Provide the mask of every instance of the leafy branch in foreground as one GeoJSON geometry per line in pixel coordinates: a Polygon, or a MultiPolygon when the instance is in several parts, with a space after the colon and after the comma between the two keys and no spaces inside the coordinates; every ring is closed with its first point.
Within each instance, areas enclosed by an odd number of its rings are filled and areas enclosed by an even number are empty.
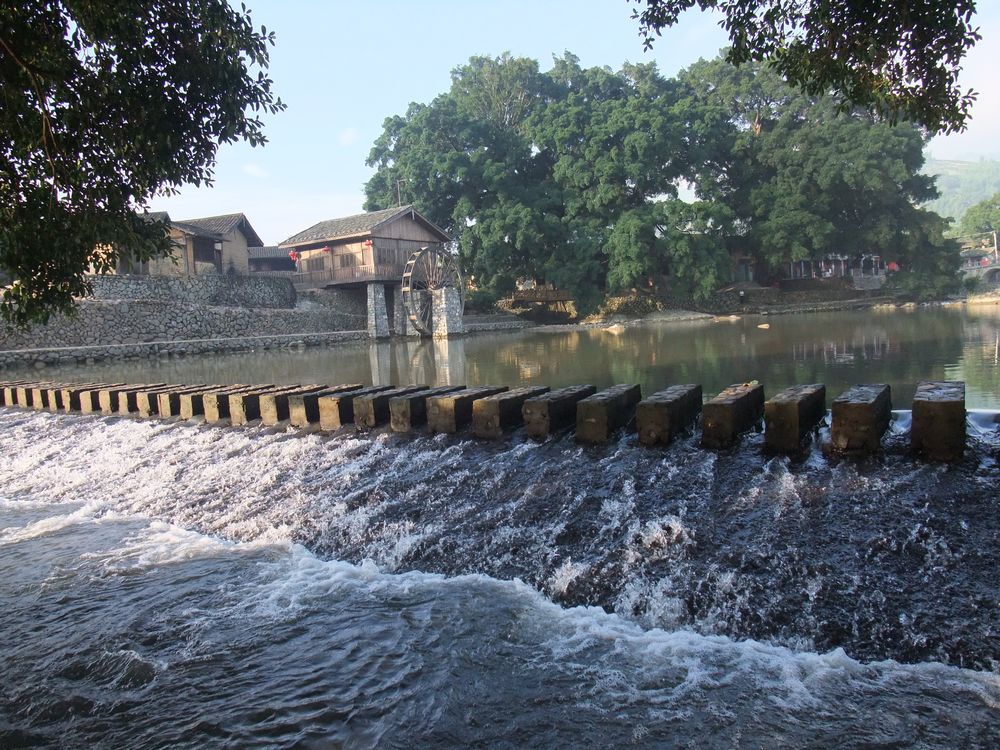
{"type": "Polygon", "coordinates": [[[218,145],[243,140],[255,146],[266,143],[261,116],[285,109],[266,74],[273,32],[255,29],[246,6],[236,11],[224,0],[103,0],[48,0],[30,3],[0,4],[0,273],[8,279],[0,294],[0,318],[15,327],[46,320],[53,311],[70,311],[73,298],[89,292],[85,273],[111,271],[124,253],[143,260],[171,252],[163,225],[145,220],[137,213],[155,194],[171,194],[182,184],[210,184],[218,145]]]}

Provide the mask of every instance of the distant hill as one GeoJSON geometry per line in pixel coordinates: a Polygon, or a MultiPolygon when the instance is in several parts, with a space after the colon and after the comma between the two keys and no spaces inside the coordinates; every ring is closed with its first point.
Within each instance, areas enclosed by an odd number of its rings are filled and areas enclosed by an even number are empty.
{"type": "Polygon", "coordinates": [[[928,159],[922,170],[925,174],[937,176],[937,186],[941,196],[937,200],[928,202],[927,207],[943,216],[949,216],[959,221],[967,208],[988,198],[1000,191],[1000,161],[995,160],[965,161],[928,159]]]}

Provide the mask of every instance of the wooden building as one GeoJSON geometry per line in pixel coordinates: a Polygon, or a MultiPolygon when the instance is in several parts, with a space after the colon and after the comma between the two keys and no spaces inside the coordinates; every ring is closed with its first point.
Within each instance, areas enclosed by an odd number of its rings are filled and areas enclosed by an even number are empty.
{"type": "Polygon", "coordinates": [[[144,215],[150,220],[161,221],[167,225],[174,249],[170,256],[141,262],[124,259],[118,264],[117,273],[122,274],[171,276],[189,276],[211,274],[234,273],[245,275],[249,272],[249,258],[248,247],[263,245],[262,241],[242,213],[177,221],[173,221],[166,212],[157,212],[144,215]]]}
{"type": "Polygon", "coordinates": [[[399,284],[407,260],[416,251],[427,246],[441,246],[451,240],[447,234],[409,205],[361,214],[321,222],[287,239],[279,245],[296,262],[296,273],[292,276],[296,286],[301,289],[365,284],[375,282],[399,284]]]}

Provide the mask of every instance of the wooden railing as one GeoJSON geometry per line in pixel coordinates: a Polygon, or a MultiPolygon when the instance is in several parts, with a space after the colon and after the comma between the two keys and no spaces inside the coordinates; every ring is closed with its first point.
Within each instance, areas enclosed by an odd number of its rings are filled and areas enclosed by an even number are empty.
{"type": "Polygon", "coordinates": [[[320,288],[333,285],[380,281],[399,283],[406,263],[414,251],[433,243],[381,238],[375,238],[374,247],[365,249],[364,254],[366,258],[374,258],[380,262],[340,266],[341,255],[335,254],[329,257],[334,267],[320,270],[299,272],[291,275],[292,281],[298,289],[320,288]]]}

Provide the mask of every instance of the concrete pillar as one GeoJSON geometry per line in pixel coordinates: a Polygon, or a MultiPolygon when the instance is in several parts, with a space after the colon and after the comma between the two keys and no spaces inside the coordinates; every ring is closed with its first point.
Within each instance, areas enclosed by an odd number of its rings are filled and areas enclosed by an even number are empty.
{"type": "Polygon", "coordinates": [[[372,429],[389,421],[390,417],[390,399],[415,394],[418,398],[428,392],[428,387],[423,385],[411,385],[358,396],[354,400],[353,405],[355,426],[360,430],[372,429]]]}
{"type": "Polygon", "coordinates": [[[435,372],[435,384],[446,385],[465,384],[466,380],[464,340],[460,339],[442,339],[433,340],[435,372]]]}
{"type": "Polygon", "coordinates": [[[639,441],[644,445],[668,445],[676,434],[683,430],[696,419],[702,408],[702,386],[695,384],[672,386],[641,401],[636,408],[636,419],[639,441]]]}
{"type": "Polygon", "coordinates": [[[289,408],[289,424],[295,427],[306,428],[313,424],[319,423],[320,419],[319,398],[343,393],[349,391],[359,391],[363,388],[363,384],[347,384],[328,388],[317,392],[290,395],[288,400],[289,408]]]}
{"type": "Polygon", "coordinates": [[[302,395],[326,391],[327,387],[319,384],[305,385],[292,391],[277,392],[265,394],[260,397],[260,416],[262,424],[272,426],[289,419],[289,398],[294,395],[302,395]]]}
{"type": "Polygon", "coordinates": [[[414,328],[409,318],[408,311],[403,304],[402,285],[396,285],[393,289],[393,331],[396,335],[406,337],[419,337],[420,333],[414,328]]]}
{"type": "Polygon", "coordinates": [[[211,393],[217,396],[226,395],[228,404],[228,394],[251,390],[261,387],[270,387],[270,385],[264,386],[235,385],[217,391],[211,390],[180,394],[179,417],[184,420],[189,420],[197,416],[205,414],[205,397],[211,393]]]}
{"type": "Polygon", "coordinates": [[[528,436],[537,439],[543,439],[553,432],[572,426],[576,423],[576,411],[578,402],[596,393],[596,387],[591,384],[565,387],[525,401],[522,408],[522,414],[528,436]]]}
{"type": "Polygon", "coordinates": [[[354,399],[357,397],[390,390],[392,386],[375,386],[372,387],[320,396],[317,401],[319,409],[319,425],[321,430],[328,431],[334,431],[354,422],[354,399]]]}
{"type": "Polygon", "coordinates": [[[442,395],[462,390],[465,386],[457,385],[452,385],[433,388],[413,394],[393,397],[389,400],[390,423],[391,429],[395,432],[408,432],[419,426],[426,424],[427,420],[427,413],[426,406],[428,398],[442,395]]]}
{"type": "Polygon", "coordinates": [[[428,398],[426,403],[428,424],[432,432],[454,433],[463,426],[469,424],[472,418],[474,400],[504,392],[509,389],[505,386],[481,386],[465,389],[449,394],[441,395],[428,398]]]}
{"type": "Polygon", "coordinates": [[[764,389],[759,383],[733,384],[702,406],[702,446],[712,448],[726,447],[735,443],[741,433],[748,431],[761,420],[764,412],[764,389]]]}
{"type": "Polygon", "coordinates": [[[799,450],[805,437],[822,420],[826,413],[826,395],[825,386],[821,384],[810,384],[791,387],[777,394],[765,403],[765,445],[768,450],[781,453],[793,453],[799,450]]]}
{"type": "Polygon", "coordinates": [[[890,386],[886,384],[863,384],[855,386],[839,396],[833,401],[831,411],[831,444],[835,450],[843,452],[874,452],[880,448],[882,436],[888,427],[891,416],[891,395],[890,386]]]}
{"type": "Polygon", "coordinates": [[[369,354],[371,374],[371,381],[373,385],[391,385],[393,381],[391,372],[392,364],[392,352],[391,345],[387,342],[374,342],[369,345],[369,354]]]}
{"type": "Polygon", "coordinates": [[[432,291],[433,306],[432,311],[433,338],[447,338],[464,333],[463,314],[460,293],[458,289],[451,287],[446,287],[442,289],[432,291]]]}
{"type": "Polygon", "coordinates": [[[639,384],[619,384],[581,400],[577,403],[576,414],[576,439],[588,443],[602,443],[608,441],[614,432],[628,423],[634,415],[635,407],[642,398],[639,384]]]}
{"type": "Polygon", "coordinates": [[[388,316],[385,295],[385,287],[380,283],[372,283],[367,285],[367,329],[370,337],[375,339],[386,338],[390,335],[388,324],[388,316]]]}
{"type": "Polygon", "coordinates": [[[951,462],[959,461],[963,458],[966,435],[965,383],[961,381],[920,381],[917,387],[912,405],[911,446],[914,452],[931,460],[951,462]]]}
{"type": "Polygon", "coordinates": [[[504,430],[516,427],[523,423],[522,407],[525,401],[531,398],[543,395],[549,391],[548,386],[529,386],[517,388],[477,400],[473,403],[473,429],[477,437],[488,439],[499,439],[503,434],[504,430]]]}

